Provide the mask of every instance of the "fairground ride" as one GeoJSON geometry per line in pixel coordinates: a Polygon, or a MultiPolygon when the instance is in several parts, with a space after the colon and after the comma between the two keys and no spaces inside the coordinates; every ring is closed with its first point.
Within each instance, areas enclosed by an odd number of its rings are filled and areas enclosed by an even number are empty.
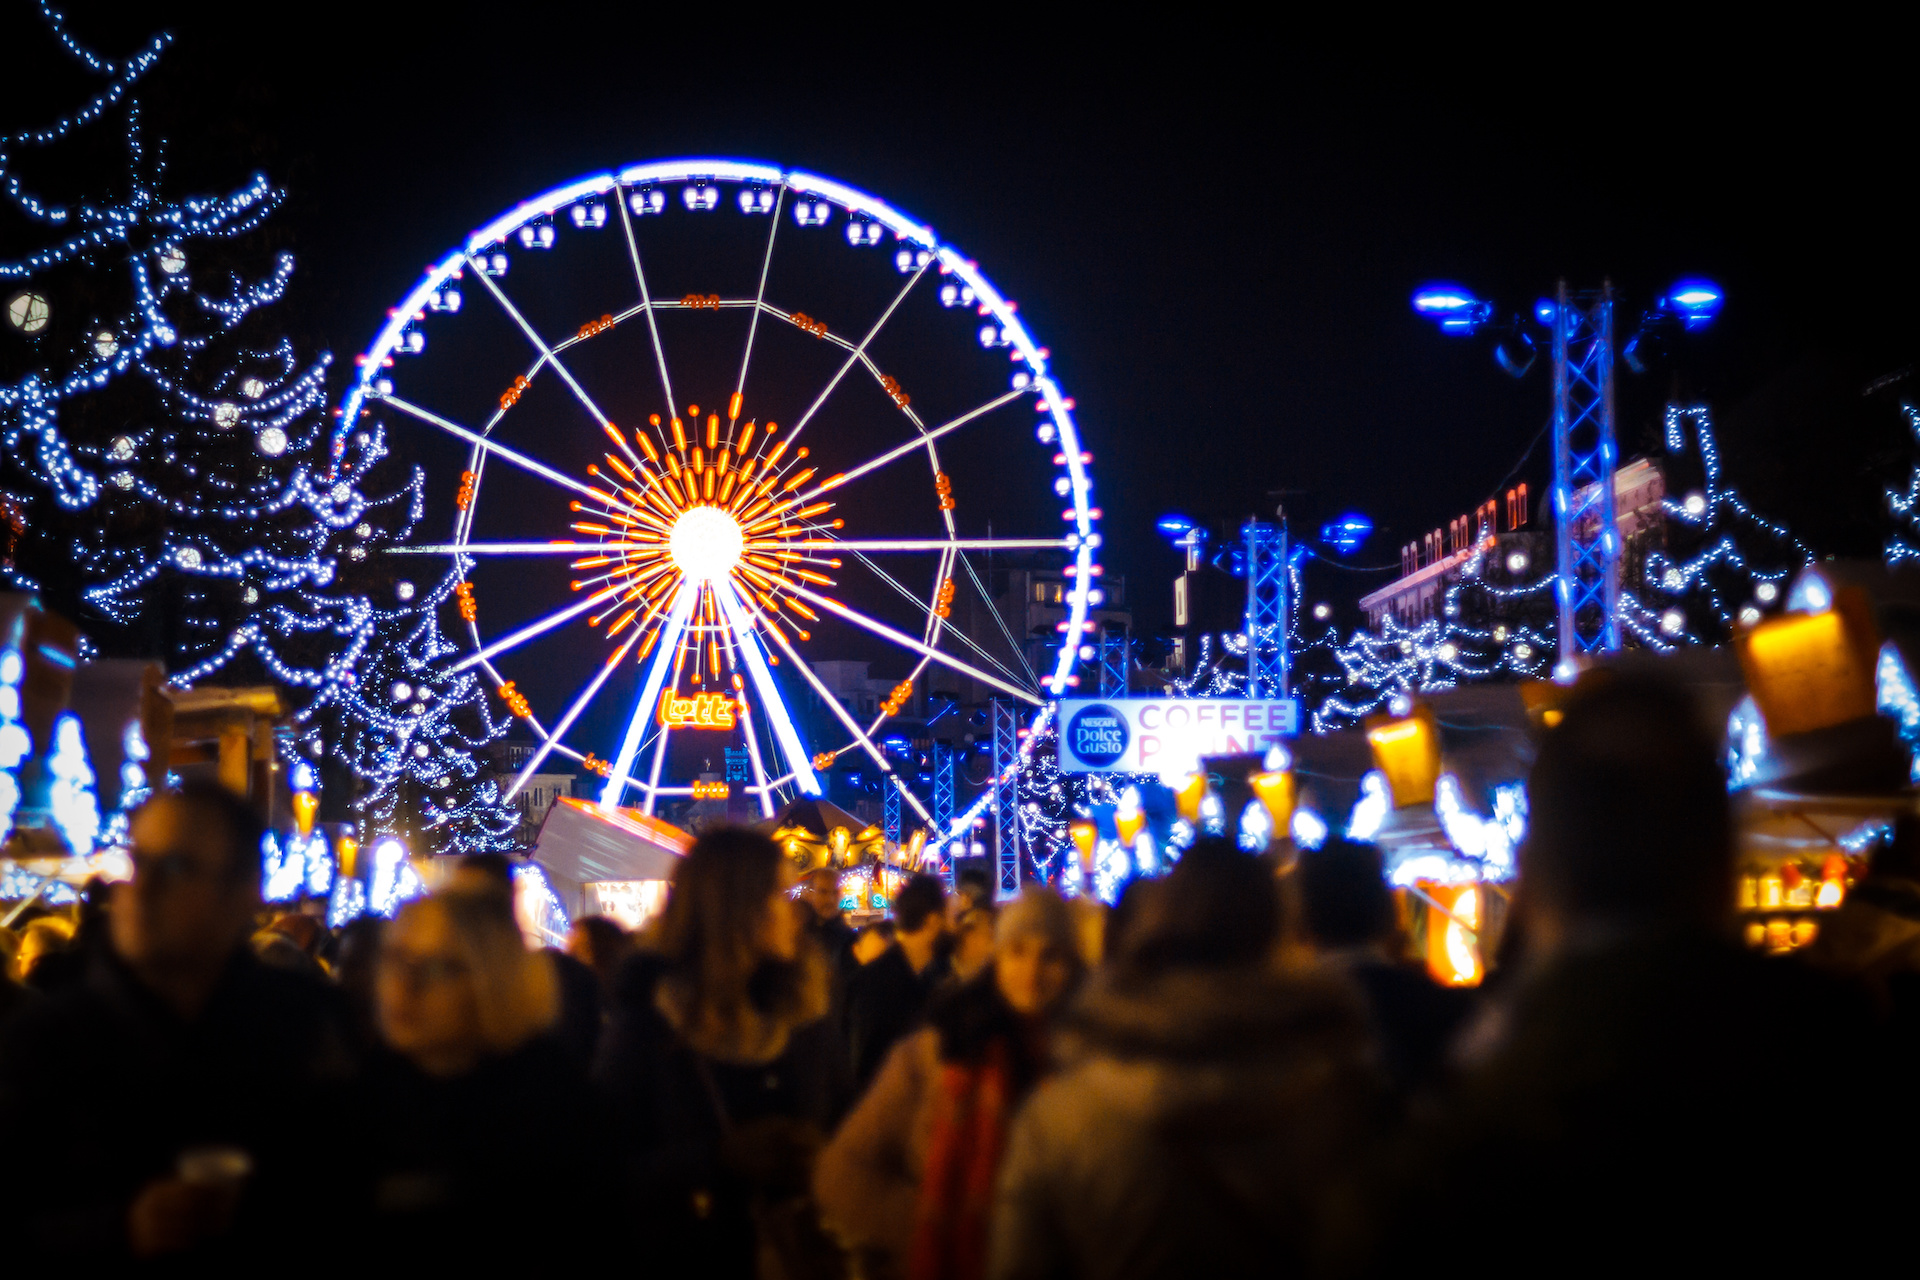
{"type": "MultiPolygon", "coordinates": [[[[752,760],[744,791],[763,815],[794,794],[821,795],[823,770],[856,752],[930,829],[932,799],[886,747],[888,720],[934,678],[1021,707],[1032,729],[1092,653],[1087,612],[1100,598],[1089,466],[1068,400],[1049,373],[1049,356],[1004,296],[967,256],[883,201],[825,177],[747,161],[696,159],[648,163],[584,177],[517,205],[440,258],[398,304],[364,357],[339,414],[337,449],[372,416],[457,442],[466,466],[432,484],[452,497],[448,538],[391,550],[450,559],[466,650],[450,665],[479,669],[538,742],[509,795],[559,755],[603,776],[601,807],[711,794],[671,768],[673,736],[722,729],[752,760]],[[1067,586],[1058,634],[1042,645],[1009,632],[977,562],[1002,553],[1059,555],[1067,586]],[[845,706],[816,671],[822,620],[906,673],[870,715],[845,706]],[[568,665],[585,669],[568,697],[537,692],[568,665]],[[957,490],[961,472],[982,478],[974,520],[957,490]],[[605,659],[580,663],[581,627],[599,633],[605,659]],[[956,598],[971,590],[972,629],[958,625],[956,598]]],[[[978,816],[969,810],[931,833],[929,860],[978,816]]]]}

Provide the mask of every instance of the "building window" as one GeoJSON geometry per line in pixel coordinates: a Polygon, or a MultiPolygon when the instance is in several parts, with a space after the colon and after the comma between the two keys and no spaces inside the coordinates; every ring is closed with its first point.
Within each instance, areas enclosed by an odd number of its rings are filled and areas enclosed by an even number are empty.
{"type": "Polygon", "coordinates": [[[1041,582],[1035,582],[1033,586],[1033,598],[1036,603],[1045,603],[1046,599],[1046,584],[1041,582]]]}

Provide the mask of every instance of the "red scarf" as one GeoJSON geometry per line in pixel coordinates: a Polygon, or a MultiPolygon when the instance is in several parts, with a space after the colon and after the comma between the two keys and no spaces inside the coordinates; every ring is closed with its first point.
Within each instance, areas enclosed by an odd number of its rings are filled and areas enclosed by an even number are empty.
{"type": "Polygon", "coordinates": [[[943,1064],[937,1087],[936,1109],[908,1268],[909,1280],[980,1280],[984,1276],[995,1185],[1013,1102],[1009,1041],[1003,1036],[993,1038],[979,1062],[943,1064]]]}

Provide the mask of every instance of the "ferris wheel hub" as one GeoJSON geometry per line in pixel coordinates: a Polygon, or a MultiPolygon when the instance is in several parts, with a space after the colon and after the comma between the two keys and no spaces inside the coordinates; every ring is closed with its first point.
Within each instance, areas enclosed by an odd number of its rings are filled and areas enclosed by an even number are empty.
{"type": "Polygon", "coordinates": [[[721,581],[728,576],[738,562],[744,545],[744,536],[740,524],[727,511],[711,506],[697,506],[681,514],[672,526],[669,538],[669,555],[676,566],[690,581],[721,581]]]}

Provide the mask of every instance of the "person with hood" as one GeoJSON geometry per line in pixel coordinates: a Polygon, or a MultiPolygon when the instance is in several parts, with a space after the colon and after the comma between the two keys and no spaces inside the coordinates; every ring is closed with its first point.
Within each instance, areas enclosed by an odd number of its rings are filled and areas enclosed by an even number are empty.
{"type": "Polygon", "coordinates": [[[1061,1071],[1044,1082],[1012,1125],[1001,1169],[987,1276],[1002,1279],[1298,1275],[1317,1261],[1325,1188],[1339,1183],[1348,1160],[1367,1145],[1382,1114],[1382,1085],[1372,1069],[1364,1015],[1347,985],[1323,976],[1283,973],[1275,960],[1281,921],[1278,887],[1265,865],[1218,839],[1190,848],[1166,879],[1145,885],[1116,959],[1095,977],[1063,1025],[1061,1071]]]}
{"type": "Polygon", "coordinates": [[[997,915],[991,961],[970,980],[935,999],[926,1026],[895,1046],[873,1084],[823,1153],[815,1175],[816,1198],[829,1227],[843,1243],[862,1254],[869,1277],[908,1276],[915,1280],[974,1280],[983,1275],[995,1178],[1012,1114],[1050,1067],[1048,1039],[1051,1021],[1079,980],[1081,972],[1068,905],[1051,890],[1032,886],[997,915]]]}
{"type": "Polygon", "coordinates": [[[648,1270],[661,1275],[746,1280],[776,1256],[790,1272],[830,1258],[833,1246],[817,1231],[808,1189],[812,1161],[844,1102],[846,1073],[843,1049],[830,1018],[829,963],[811,943],[788,895],[790,869],[778,846],[756,831],[727,827],[703,833],[675,869],[667,905],[619,976],[595,1074],[614,1099],[631,1176],[635,1218],[622,1226],[645,1243],[648,1270]]]}

